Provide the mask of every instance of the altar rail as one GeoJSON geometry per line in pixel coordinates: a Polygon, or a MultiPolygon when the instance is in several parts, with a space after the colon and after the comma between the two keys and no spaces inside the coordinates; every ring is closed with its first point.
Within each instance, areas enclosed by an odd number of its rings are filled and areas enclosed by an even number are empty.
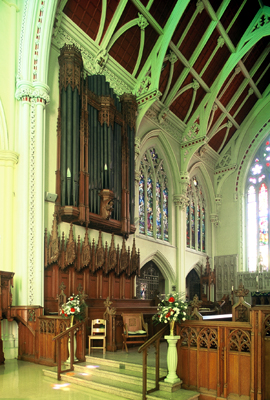
{"type": "Polygon", "coordinates": [[[270,398],[270,381],[267,373],[270,369],[270,307],[260,306],[252,308],[250,323],[237,322],[195,321],[186,321],[177,327],[177,332],[181,337],[178,343],[178,361],[177,374],[183,381],[182,388],[197,390],[201,393],[200,400],[211,400],[229,397],[254,400],[265,400],[270,398]]]}

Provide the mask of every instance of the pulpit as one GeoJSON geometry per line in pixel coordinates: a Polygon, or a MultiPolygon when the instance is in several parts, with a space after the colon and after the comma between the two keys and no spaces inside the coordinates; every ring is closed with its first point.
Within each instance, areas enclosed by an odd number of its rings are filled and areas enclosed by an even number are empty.
{"type": "MultiPolygon", "coordinates": [[[[13,280],[14,272],[0,271],[0,322],[3,318],[4,317],[8,319],[8,320],[12,320],[11,313],[12,296],[11,291],[11,287],[13,287],[13,280]]],[[[3,364],[5,360],[4,356],[3,347],[3,343],[1,337],[1,323],[0,326],[0,364],[3,364]]]]}

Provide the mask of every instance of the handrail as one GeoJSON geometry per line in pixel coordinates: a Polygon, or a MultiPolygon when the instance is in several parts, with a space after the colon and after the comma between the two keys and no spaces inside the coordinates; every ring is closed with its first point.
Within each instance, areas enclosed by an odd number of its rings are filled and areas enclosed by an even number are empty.
{"type": "Polygon", "coordinates": [[[166,377],[160,377],[159,374],[159,364],[160,346],[160,342],[161,338],[163,335],[168,329],[169,325],[165,325],[165,326],[140,347],[138,350],[139,353],[143,352],[143,383],[142,396],[142,400],[146,400],[146,395],[157,390],[159,390],[159,384],[160,380],[164,379],[166,377]],[[156,348],[156,352],[155,375],[155,387],[149,390],[147,390],[147,352],[148,348],[153,344],[156,348]]]}
{"type": "Polygon", "coordinates": [[[76,323],[76,324],[62,332],[53,338],[52,340],[56,341],[56,345],[57,365],[57,379],[61,381],[61,374],[62,372],[66,372],[73,371],[74,369],[74,337],[75,331],[78,331],[80,327],[82,327],[83,333],[83,349],[85,346],[84,341],[85,335],[85,320],[81,321],[76,323]],[[61,339],[70,334],[70,369],[61,370],[61,339]]]}

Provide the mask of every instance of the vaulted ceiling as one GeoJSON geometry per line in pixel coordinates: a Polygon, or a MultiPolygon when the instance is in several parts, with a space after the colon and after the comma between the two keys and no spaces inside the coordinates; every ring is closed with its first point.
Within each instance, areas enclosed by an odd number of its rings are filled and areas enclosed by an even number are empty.
{"type": "Polygon", "coordinates": [[[270,79],[270,10],[268,0],[133,0],[68,0],[64,8],[63,12],[94,41],[104,49],[130,74],[140,83],[144,82],[145,86],[156,83],[157,90],[161,93],[159,99],[165,108],[181,120],[182,125],[195,120],[199,107],[206,107],[210,94],[214,95],[213,107],[209,114],[206,133],[209,145],[219,153],[238,130],[245,119],[251,112],[258,101],[268,95],[270,79]],[[268,26],[268,32],[237,60],[235,64],[229,62],[233,55],[244,47],[249,35],[264,26],[268,26]],[[219,80],[224,77],[222,85],[218,86],[219,80]]]}

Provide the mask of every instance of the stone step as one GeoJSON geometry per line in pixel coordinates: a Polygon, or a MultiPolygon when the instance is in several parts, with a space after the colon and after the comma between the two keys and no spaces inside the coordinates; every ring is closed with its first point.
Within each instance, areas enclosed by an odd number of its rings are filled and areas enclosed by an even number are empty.
{"type": "MultiPolygon", "coordinates": [[[[61,381],[77,385],[81,387],[88,388],[112,395],[114,395],[120,399],[142,400],[142,365],[99,358],[91,357],[87,357],[86,362],[73,365],[75,370],[61,374],[61,381]]],[[[160,390],[151,393],[147,395],[147,399],[152,400],[193,400],[198,399],[199,393],[197,392],[180,389],[180,384],[173,386],[161,380],[160,385],[160,390]]],[[[147,389],[149,390],[155,387],[155,367],[149,367],[147,373],[147,389]]],[[[44,375],[50,377],[57,379],[57,374],[56,369],[52,370],[43,370],[44,375]]],[[[161,369],[160,376],[166,376],[167,370],[161,369]]]]}
{"type": "MultiPolygon", "coordinates": [[[[123,361],[113,360],[98,357],[86,356],[86,363],[114,367],[120,369],[135,371],[142,373],[142,364],[137,364],[123,361]]],[[[161,368],[159,369],[160,373],[160,376],[166,376],[168,372],[166,368],[161,368]]],[[[147,371],[151,374],[155,374],[155,367],[149,366],[147,366],[147,371]]],[[[82,362],[80,365],[83,364],[82,362]]]]}

